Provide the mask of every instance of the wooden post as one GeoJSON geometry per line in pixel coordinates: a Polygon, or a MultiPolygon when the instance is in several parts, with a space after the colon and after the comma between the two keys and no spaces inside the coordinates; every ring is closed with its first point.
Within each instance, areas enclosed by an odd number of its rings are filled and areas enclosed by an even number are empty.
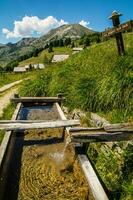
{"type": "MultiPolygon", "coordinates": [[[[118,51],[119,56],[120,55],[124,55],[125,54],[124,45],[122,33],[120,32],[121,33],[117,33],[115,34],[118,51]]],[[[119,18],[122,14],[119,13],[115,11],[113,11],[112,14],[112,16],[108,18],[111,19],[112,19],[113,24],[114,28],[120,25],[120,19],[119,18]]]]}
{"type": "Polygon", "coordinates": [[[19,98],[20,97],[18,93],[14,93],[14,98],[19,98]]]}
{"type": "MultiPolygon", "coordinates": [[[[59,99],[63,99],[63,97],[62,93],[58,93],[60,94],[57,94],[57,98],[59,99]]],[[[59,103],[60,107],[61,105],[61,100],[59,103]]]]}

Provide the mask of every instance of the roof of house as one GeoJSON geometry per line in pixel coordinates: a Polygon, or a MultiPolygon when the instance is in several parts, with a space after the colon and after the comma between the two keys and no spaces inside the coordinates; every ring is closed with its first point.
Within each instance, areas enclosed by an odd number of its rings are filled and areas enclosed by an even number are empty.
{"type": "Polygon", "coordinates": [[[52,60],[53,64],[55,62],[60,62],[65,60],[70,57],[68,56],[70,55],[65,54],[67,55],[63,54],[65,55],[62,54],[60,55],[54,55],[52,60]]]}
{"type": "Polygon", "coordinates": [[[15,67],[14,70],[14,72],[26,72],[26,71],[25,67],[15,67]]]}
{"type": "Polygon", "coordinates": [[[25,69],[29,69],[31,67],[29,65],[25,65],[25,69]]]}
{"type": "Polygon", "coordinates": [[[84,49],[81,47],[75,47],[74,46],[73,51],[82,51],[84,49]]]}
{"type": "Polygon", "coordinates": [[[32,64],[32,66],[36,69],[37,68],[41,69],[45,68],[44,64],[40,63],[36,64],[32,64]]]}

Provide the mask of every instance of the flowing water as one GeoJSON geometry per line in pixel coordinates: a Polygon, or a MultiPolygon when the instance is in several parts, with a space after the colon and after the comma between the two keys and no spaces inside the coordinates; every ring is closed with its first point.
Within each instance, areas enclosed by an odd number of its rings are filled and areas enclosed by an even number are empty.
{"type": "Polygon", "coordinates": [[[33,143],[33,145],[27,146],[23,148],[23,152],[21,162],[22,162],[20,179],[19,184],[18,200],[26,200],[30,199],[41,200],[49,200],[53,199],[58,200],[87,200],[89,195],[88,186],[82,172],[76,159],[74,150],[71,145],[65,145],[61,138],[62,133],[62,129],[49,129],[41,131],[35,131],[25,132],[25,140],[28,144],[29,139],[35,140],[41,139],[47,143],[42,144],[38,142],[38,144],[33,143]]]}
{"type": "MultiPolygon", "coordinates": [[[[61,129],[52,129],[36,130],[26,131],[23,133],[18,133],[13,137],[15,137],[14,150],[12,154],[12,159],[10,165],[10,170],[9,170],[6,193],[4,199],[5,200],[69,200],[88,200],[92,198],[88,185],[78,163],[73,146],[69,142],[69,137],[66,141],[66,144],[63,140],[64,129],[60,128],[61,129]]],[[[48,107],[46,113],[39,110],[38,119],[42,118],[41,114],[46,118],[47,113],[47,117],[53,116],[57,118],[58,117],[51,113],[48,107]]],[[[31,114],[27,113],[28,119],[36,118],[36,112],[38,111],[32,109],[30,113],[31,114]]],[[[19,119],[23,119],[22,117],[19,119]]]]}

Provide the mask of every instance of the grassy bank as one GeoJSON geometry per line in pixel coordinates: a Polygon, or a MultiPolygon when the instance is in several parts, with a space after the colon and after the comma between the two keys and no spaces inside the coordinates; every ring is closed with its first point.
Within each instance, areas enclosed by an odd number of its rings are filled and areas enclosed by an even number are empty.
{"type": "MultiPolygon", "coordinates": [[[[14,104],[10,103],[3,111],[3,114],[1,118],[0,116],[0,120],[10,120],[11,119],[13,114],[15,110],[15,108],[14,104]]],[[[2,141],[2,140],[4,136],[4,131],[2,130],[0,130],[0,145],[2,141]]]]}
{"type": "Polygon", "coordinates": [[[32,75],[32,72],[27,72],[29,73],[17,73],[19,74],[11,73],[4,73],[0,74],[0,87],[4,86],[5,85],[19,80],[23,79],[32,75]]]}
{"type": "Polygon", "coordinates": [[[112,146],[106,143],[93,143],[89,145],[88,152],[87,152],[91,161],[95,167],[109,192],[111,200],[132,200],[133,194],[133,183],[132,185],[133,177],[133,167],[132,169],[133,163],[133,158],[132,160],[133,154],[133,143],[129,142],[119,142],[117,143],[113,143],[112,146]]]}
{"type": "Polygon", "coordinates": [[[79,108],[85,110],[101,113],[106,116],[113,121],[125,121],[132,120],[133,96],[133,48],[131,44],[133,43],[133,33],[129,33],[124,35],[124,39],[126,50],[126,55],[122,57],[117,57],[117,50],[115,44],[115,39],[110,40],[99,44],[94,45],[78,54],[72,56],[65,62],[55,65],[51,66],[44,71],[44,73],[41,73],[34,77],[34,79],[28,82],[24,86],[21,91],[23,95],[32,96],[55,95],[58,93],[63,93],[66,98],[66,104],[70,109],[79,108]]]}
{"type": "Polygon", "coordinates": [[[51,61],[52,58],[54,54],[67,54],[71,55],[72,51],[73,50],[69,47],[54,47],[53,50],[53,52],[49,53],[48,50],[44,50],[40,53],[39,54],[37,57],[32,57],[23,61],[19,63],[19,66],[24,66],[30,64],[43,63],[47,62],[46,61],[47,58],[47,61],[51,61]]]}

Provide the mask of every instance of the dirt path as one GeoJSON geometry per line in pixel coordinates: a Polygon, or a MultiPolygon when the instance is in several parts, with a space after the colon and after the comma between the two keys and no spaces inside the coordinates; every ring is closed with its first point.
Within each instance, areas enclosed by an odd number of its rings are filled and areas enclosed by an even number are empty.
{"type": "Polygon", "coordinates": [[[26,79],[21,79],[21,80],[13,82],[9,84],[5,85],[4,86],[0,88],[0,93],[2,93],[11,88],[19,84],[24,80],[26,79]]]}
{"type": "Polygon", "coordinates": [[[18,89],[18,87],[14,87],[16,88],[12,88],[7,92],[2,94],[2,96],[0,96],[0,118],[3,114],[3,109],[7,107],[10,102],[10,99],[14,93],[16,93],[18,89]]]}

